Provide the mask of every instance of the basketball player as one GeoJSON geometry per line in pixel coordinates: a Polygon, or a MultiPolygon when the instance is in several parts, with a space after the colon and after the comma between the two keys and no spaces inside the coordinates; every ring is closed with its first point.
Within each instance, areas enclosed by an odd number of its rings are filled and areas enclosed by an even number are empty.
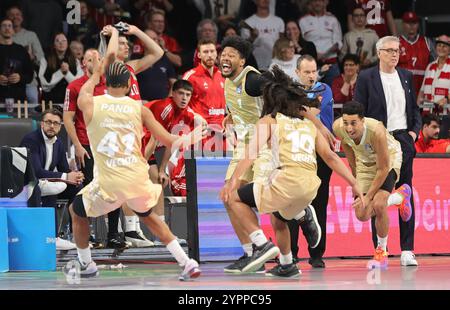
{"type": "MultiPolygon", "coordinates": [[[[253,135],[254,127],[261,115],[262,105],[261,90],[265,80],[257,70],[250,66],[244,66],[251,52],[251,44],[246,40],[235,35],[224,40],[220,60],[221,73],[225,78],[225,97],[228,114],[224,120],[223,128],[232,124],[236,133],[237,141],[225,178],[226,187],[238,163],[244,156],[245,147],[253,135]]],[[[244,255],[234,262],[224,268],[224,272],[231,273],[240,273],[249,261],[253,251],[251,240],[241,226],[234,213],[230,211],[228,204],[224,204],[233,227],[239,239],[244,251],[244,255]]],[[[271,156],[270,151],[264,150],[252,170],[251,166],[245,173],[240,176],[239,187],[248,183],[257,178],[267,178],[266,173],[271,171],[271,156]]],[[[315,215],[313,206],[307,208],[306,216],[300,221],[303,230],[307,231],[306,236],[309,245],[313,248],[317,246],[321,238],[321,229],[315,215]]],[[[308,116],[316,126],[323,126],[315,116],[308,116]]]]}
{"type": "MultiPolygon", "coordinates": [[[[97,217],[118,208],[125,203],[138,215],[149,229],[161,240],[183,269],[179,280],[198,277],[200,273],[198,263],[187,256],[166,224],[159,219],[152,211],[161,193],[161,185],[152,183],[148,176],[148,166],[141,152],[141,139],[144,124],[160,142],[176,150],[183,144],[187,145],[198,142],[206,132],[199,126],[191,134],[181,137],[170,135],[155,119],[151,111],[144,107],[138,102],[126,96],[131,86],[130,73],[123,63],[115,62],[108,66],[106,74],[107,95],[93,97],[93,90],[103,72],[102,66],[96,58],[94,73],[81,89],[78,104],[83,113],[95,162],[94,175],[94,180],[79,193],[70,207],[70,211],[73,221],[73,227],[77,248],[81,277],[92,277],[98,274],[96,264],[92,260],[90,250],[88,246],[89,224],[87,217],[97,217]]],[[[64,269],[66,275],[73,276],[77,269],[68,264],[64,269]]]]}
{"type": "Polygon", "coordinates": [[[380,263],[380,267],[386,267],[388,262],[388,254],[386,250],[389,226],[389,220],[387,206],[396,205],[399,209],[402,220],[407,222],[412,214],[412,208],[410,203],[411,189],[409,185],[404,184],[391,195],[393,189],[399,178],[400,169],[402,162],[402,154],[400,143],[392,136],[388,132],[382,123],[374,119],[364,117],[364,106],[360,103],[353,100],[344,104],[342,117],[336,120],[333,125],[333,130],[337,137],[342,140],[342,147],[353,173],[357,179],[364,194],[364,207],[359,203],[355,204],[355,215],[361,221],[367,221],[375,217],[378,245],[375,250],[374,259],[380,263]]]}
{"type": "MultiPolygon", "coordinates": [[[[354,195],[362,198],[362,193],[357,184],[356,180],[340,159],[330,148],[326,140],[311,121],[301,116],[301,111],[306,111],[306,106],[319,106],[319,101],[308,99],[305,92],[301,89],[299,84],[295,82],[276,66],[272,69],[273,75],[270,82],[265,84],[263,92],[264,106],[261,119],[256,123],[256,131],[246,150],[257,150],[259,157],[264,146],[268,143],[274,162],[274,168],[269,179],[257,180],[239,188],[239,179],[252,164],[254,160],[250,157],[244,158],[238,163],[230,180],[230,185],[222,189],[221,198],[229,204],[231,212],[237,215],[240,223],[252,241],[253,253],[249,263],[244,267],[243,272],[257,270],[268,260],[276,257],[281,249],[280,264],[266,273],[266,275],[286,277],[295,277],[300,274],[297,265],[293,262],[290,244],[290,233],[286,222],[293,219],[300,220],[305,214],[305,210],[315,197],[321,181],[317,175],[316,151],[327,164],[350,184],[354,195]],[[260,214],[271,214],[271,219],[279,248],[267,239],[258,225],[256,215],[250,208],[256,208],[260,214]]],[[[272,75],[269,71],[267,76],[272,75]]]]}
{"type": "MultiPolygon", "coordinates": [[[[119,33],[117,51],[115,54],[116,60],[126,65],[131,75],[131,83],[130,92],[126,95],[137,101],[142,102],[136,75],[150,67],[162,57],[164,52],[159,45],[144,32],[135,26],[123,23],[120,23],[122,28],[109,25],[103,27],[102,34],[106,36],[111,36],[113,29],[120,28],[119,33]],[[146,51],[145,55],[140,59],[132,60],[128,60],[130,55],[128,37],[133,35],[136,36],[143,44],[146,51]]],[[[139,218],[128,208],[124,205],[123,210],[125,217],[125,240],[131,243],[133,247],[147,247],[155,244],[146,238],[140,228],[139,218]]],[[[158,172],[156,164],[156,160],[153,156],[149,161],[150,165],[149,172],[152,182],[158,182],[158,172]]],[[[162,202],[153,210],[159,215],[161,220],[165,221],[164,214],[164,207],[162,202]]],[[[145,127],[143,132],[146,132],[145,127]]]]}

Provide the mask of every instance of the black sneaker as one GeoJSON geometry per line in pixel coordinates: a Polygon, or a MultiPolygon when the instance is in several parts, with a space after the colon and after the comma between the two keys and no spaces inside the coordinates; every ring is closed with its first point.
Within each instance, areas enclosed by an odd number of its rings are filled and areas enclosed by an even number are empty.
{"type": "Polygon", "coordinates": [[[267,241],[266,243],[258,247],[253,243],[253,253],[248,263],[242,270],[242,272],[255,272],[261,269],[261,268],[268,260],[273,259],[278,256],[280,252],[279,248],[274,245],[271,241],[267,241]]]}
{"type": "Polygon", "coordinates": [[[275,277],[295,278],[300,276],[301,272],[295,263],[290,263],[292,264],[283,265],[279,264],[270,270],[266,272],[266,276],[275,277]]]}
{"type": "Polygon", "coordinates": [[[316,248],[320,242],[322,233],[321,228],[318,222],[316,214],[314,209],[310,204],[305,210],[305,216],[298,220],[300,226],[307,241],[310,248],[316,248]]]}
{"type": "Polygon", "coordinates": [[[107,248],[118,249],[120,250],[125,249],[128,247],[123,239],[120,235],[120,233],[108,233],[107,248]]]}
{"type": "MultiPolygon", "coordinates": [[[[237,260],[231,264],[225,267],[224,268],[224,273],[231,273],[235,274],[242,273],[242,269],[250,262],[251,257],[249,257],[246,253],[237,260]]],[[[265,267],[266,266],[262,265],[261,268],[256,271],[256,273],[265,273],[265,267]]]]}
{"type": "Polygon", "coordinates": [[[309,264],[314,268],[325,268],[325,262],[321,259],[323,258],[310,258],[308,261],[309,264]]]}

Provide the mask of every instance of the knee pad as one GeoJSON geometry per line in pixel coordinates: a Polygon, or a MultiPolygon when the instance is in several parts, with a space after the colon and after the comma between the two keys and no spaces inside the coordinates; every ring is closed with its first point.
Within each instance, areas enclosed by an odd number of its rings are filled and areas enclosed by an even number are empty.
{"type": "Polygon", "coordinates": [[[80,217],[85,218],[87,217],[82,197],[82,195],[77,195],[73,201],[72,204],[72,209],[75,214],[80,217]]]}
{"type": "Polygon", "coordinates": [[[134,213],[139,217],[145,217],[149,216],[152,212],[152,209],[149,209],[149,210],[143,213],[140,213],[133,210],[134,213]]]}

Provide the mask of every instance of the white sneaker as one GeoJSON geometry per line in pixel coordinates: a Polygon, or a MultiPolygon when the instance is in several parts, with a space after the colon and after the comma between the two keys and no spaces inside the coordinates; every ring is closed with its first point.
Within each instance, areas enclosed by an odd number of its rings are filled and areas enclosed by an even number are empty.
{"type": "Polygon", "coordinates": [[[150,247],[155,246],[153,242],[145,238],[145,237],[142,233],[140,234],[136,231],[131,231],[129,232],[125,232],[125,238],[126,242],[131,242],[131,246],[137,248],[150,247]]]}
{"type": "Polygon", "coordinates": [[[73,243],[69,241],[58,237],[57,239],[56,237],[56,249],[59,250],[69,250],[76,249],[76,244],[73,243]]]}
{"type": "Polygon", "coordinates": [[[199,277],[201,273],[201,271],[199,268],[199,264],[193,259],[188,259],[190,260],[186,263],[180,276],[179,275],[179,280],[181,281],[185,281],[199,277]]]}
{"type": "Polygon", "coordinates": [[[63,269],[64,274],[65,274],[67,279],[88,278],[99,276],[98,269],[95,262],[93,261],[86,265],[81,264],[78,259],[76,259],[68,262],[63,269]]]}
{"type": "Polygon", "coordinates": [[[413,252],[411,251],[402,251],[400,261],[402,266],[418,266],[418,263],[413,252]]]}
{"type": "Polygon", "coordinates": [[[63,182],[49,182],[46,180],[39,179],[39,187],[41,191],[41,195],[42,197],[47,196],[52,196],[57,195],[61,193],[67,188],[67,184],[63,182]]]}

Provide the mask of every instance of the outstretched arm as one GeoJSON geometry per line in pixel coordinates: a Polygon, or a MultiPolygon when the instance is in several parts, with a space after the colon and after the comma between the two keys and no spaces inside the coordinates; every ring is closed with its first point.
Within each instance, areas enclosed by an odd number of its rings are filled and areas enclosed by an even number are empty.
{"type": "Polygon", "coordinates": [[[100,78],[103,74],[104,70],[104,59],[100,61],[98,52],[95,51],[94,53],[93,62],[94,66],[93,73],[86,83],[81,88],[77,102],[78,106],[83,113],[83,117],[86,125],[88,125],[92,119],[93,107],[93,95],[95,87],[99,82],[100,78]]]}
{"type": "Polygon", "coordinates": [[[126,35],[134,35],[141,40],[147,52],[145,56],[140,59],[129,61],[127,64],[131,66],[134,70],[136,74],[137,74],[149,68],[163,56],[164,52],[160,46],[152,39],[146,34],[138,28],[132,25],[129,25],[129,29],[126,35]]]}

